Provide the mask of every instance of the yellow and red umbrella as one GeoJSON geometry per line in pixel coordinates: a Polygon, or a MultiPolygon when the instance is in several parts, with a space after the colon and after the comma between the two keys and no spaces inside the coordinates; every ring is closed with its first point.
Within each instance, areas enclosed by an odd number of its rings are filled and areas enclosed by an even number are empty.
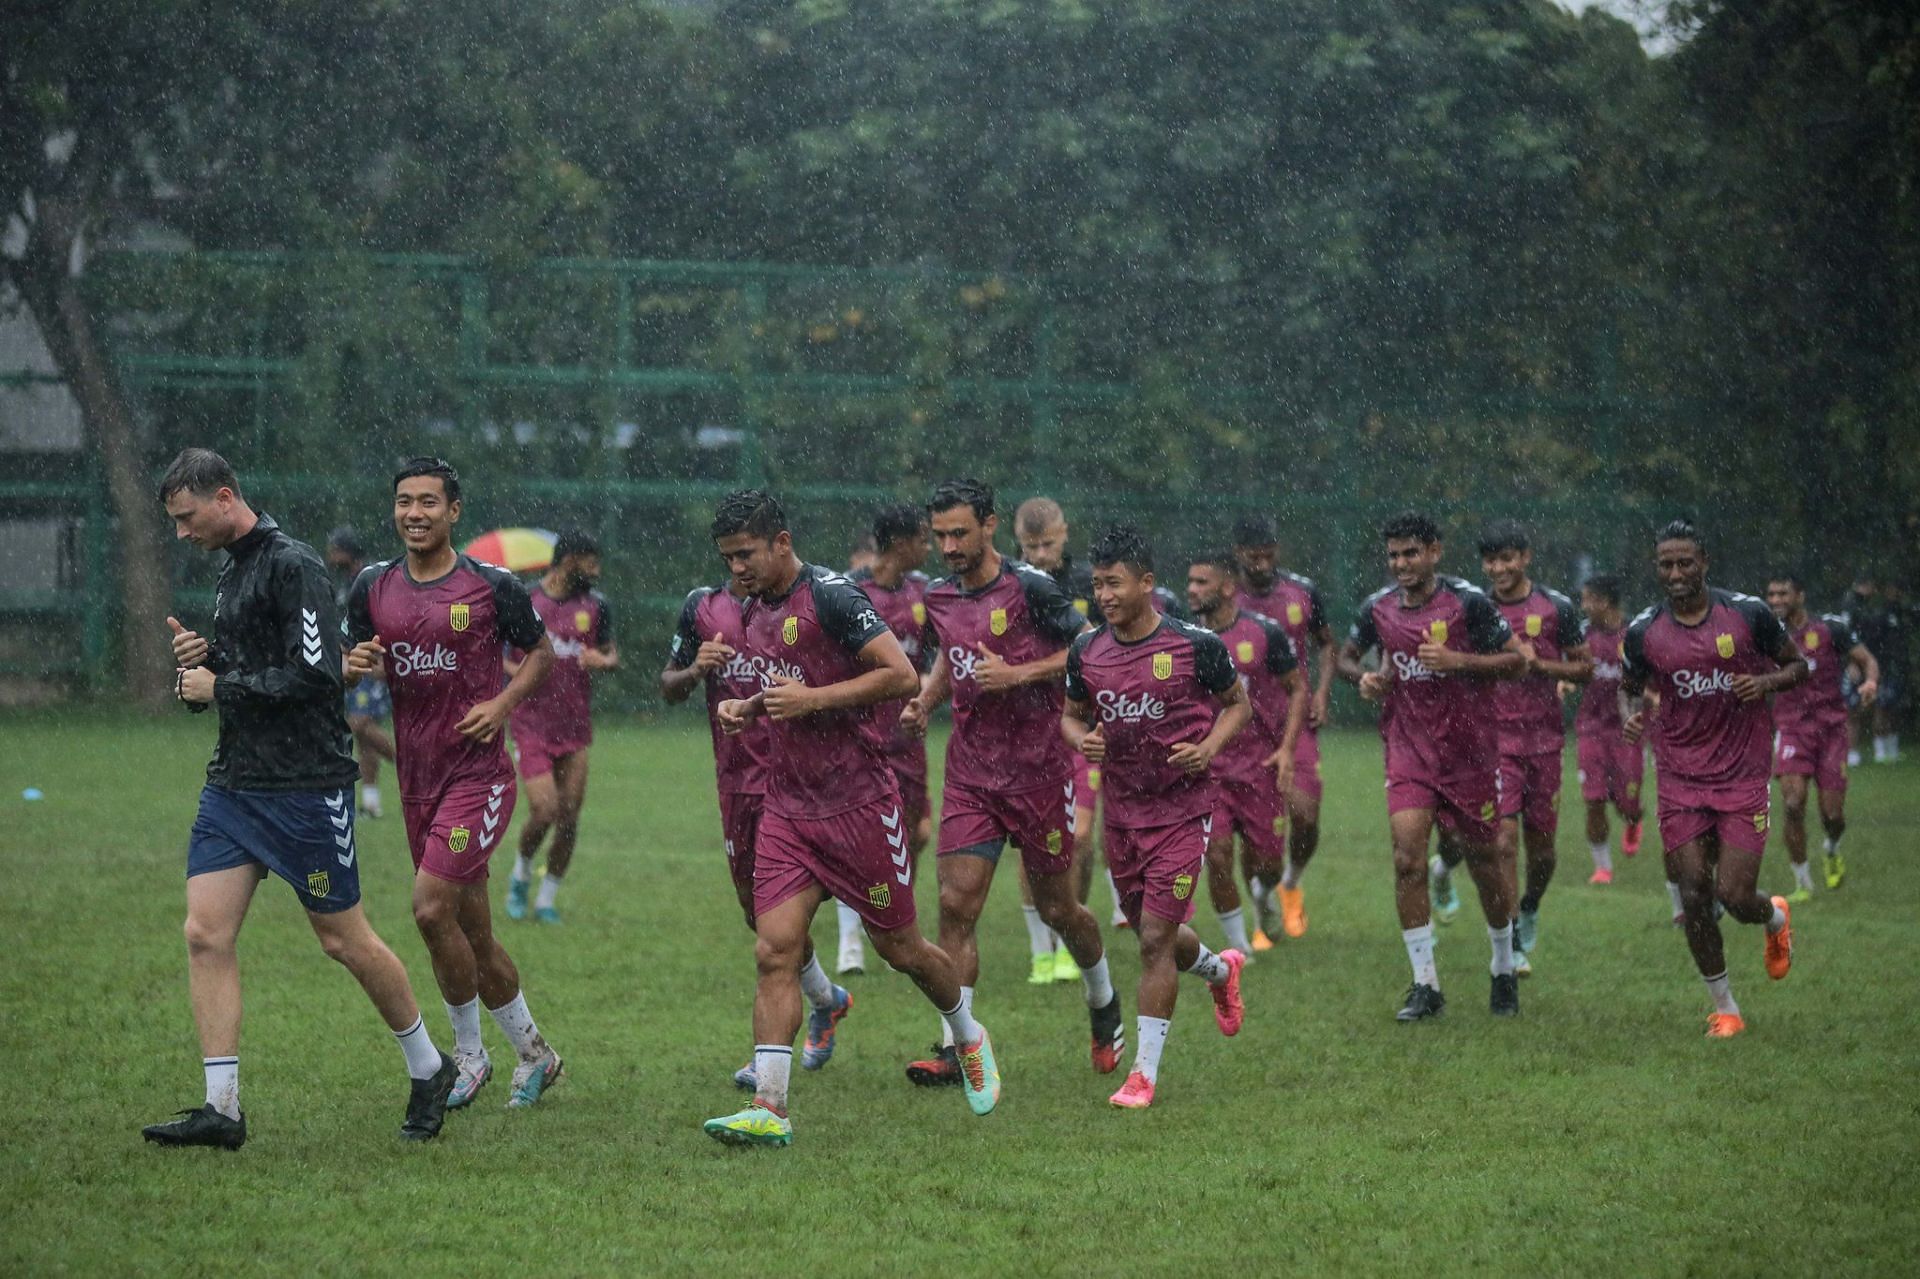
{"type": "Polygon", "coordinates": [[[554,532],[535,528],[516,527],[498,529],[487,532],[466,545],[464,552],[475,559],[500,566],[515,572],[527,572],[549,568],[557,536],[554,532]]]}

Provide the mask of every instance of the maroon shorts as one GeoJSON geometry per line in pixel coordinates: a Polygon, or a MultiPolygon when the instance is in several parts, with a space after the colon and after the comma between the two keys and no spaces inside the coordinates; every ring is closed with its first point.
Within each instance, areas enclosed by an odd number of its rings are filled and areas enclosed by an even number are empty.
{"type": "Polygon", "coordinates": [[[1722,848],[1737,848],[1758,856],[1764,853],[1770,821],[1770,790],[1766,779],[1742,792],[1730,789],[1711,796],[1673,795],[1664,787],[1659,794],[1657,818],[1661,840],[1667,851],[1710,835],[1716,836],[1722,848]]]}
{"type": "Polygon", "coordinates": [[[1577,759],[1582,799],[1590,803],[1610,801],[1617,806],[1638,802],[1644,774],[1644,747],[1639,743],[1627,743],[1616,728],[1590,734],[1580,734],[1577,743],[1577,759]]]}
{"type": "Polygon", "coordinates": [[[767,810],[760,815],[755,851],[754,880],[754,913],[762,915],[816,883],[834,898],[855,909],[875,932],[886,932],[912,925],[916,920],[911,859],[903,808],[896,793],[826,818],[801,818],[767,810]]]}
{"type": "Polygon", "coordinates": [[[1528,829],[1552,835],[1558,828],[1558,794],[1561,786],[1563,762],[1561,751],[1515,756],[1502,755],[1499,764],[1499,814],[1502,819],[1520,818],[1528,829]]]}
{"type": "Polygon", "coordinates": [[[1217,779],[1212,817],[1213,838],[1228,838],[1237,831],[1261,861],[1278,862],[1285,857],[1287,816],[1271,773],[1263,769],[1257,780],[1217,779]]]}
{"type": "Polygon", "coordinates": [[[1073,814],[1076,790],[1072,780],[1013,793],[991,791],[950,782],[945,787],[939,832],[938,855],[944,856],[990,844],[996,855],[1003,843],[1011,842],[1021,853],[1022,863],[1029,875],[1055,875],[1070,870],[1074,845],[1073,814]]]}
{"type": "Polygon", "coordinates": [[[1296,766],[1293,782],[1293,794],[1311,799],[1317,803],[1323,797],[1323,786],[1321,774],[1321,755],[1317,732],[1303,728],[1297,740],[1295,755],[1296,766]]]}
{"type": "Polygon", "coordinates": [[[930,815],[929,796],[926,778],[922,775],[914,776],[896,769],[895,776],[901,799],[905,821],[910,832],[918,829],[919,825],[930,815]]]}
{"type": "Polygon", "coordinates": [[[555,742],[530,735],[524,738],[515,737],[513,743],[519,775],[527,779],[551,775],[556,760],[587,749],[591,739],[572,742],[555,742]]]}
{"type": "Polygon", "coordinates": [[[1848,784],[1847,759],[1849,747],[1848,729],[1845,722],[1829,726],[1808,726],[1780,731],[1777,738],[1774,772],[1775,777],[1796,776],[1812,776],[1821,792],[1844,791],[1848,784]]]}
{"type": "Polygon", "coordinates": [[[1481,773],[1467,773],[1444,779],[1389,779],[1387,785],[1389,816],[1402,811],[1424,809],[1432,810],[1439,827],[1470,841],[1490,845],[1498,838],[1499,792],[1500,786],[1497,770],[1481,773]]]}
{"type": "Polygon", "coordinates": [[[516,802],[517,786],[511,776],[497,783],[469,782],[452,784],[435,797],[421,800],[402,799],[403,818],[411,857],[416,870],[454,883],[474,883],[487,878],[489,857],[502,843],[516,802]]]}
{"type": "Polygon", "coordinates": [[[749,903],[753,900],[756,838],[765,796],[755,793],[722,793],[719,797],[723,839],[729,871],[738,896],[749,903]]]}
{"type": "Polygon", "coordinates": [[[1109,825],[1106,834],[1106,851],[1121,907],[1129,922],[1137,929],[1144,911],[1174,923],[1188,923],[1195,911],[1194,893],[1214,826],[1211,814],[1163,826],[1128,828],[1109,825]]]}

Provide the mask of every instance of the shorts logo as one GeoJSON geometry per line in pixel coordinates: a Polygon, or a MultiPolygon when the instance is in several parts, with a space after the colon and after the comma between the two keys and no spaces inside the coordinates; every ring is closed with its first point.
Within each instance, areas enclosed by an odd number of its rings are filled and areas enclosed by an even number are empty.
{"type": "Polygon", "coordinates": [[[1767,831],[1769,824],[1769,813],[1765,810],[1752,815],[1754,828],[1757,833],[1763,833],[1767,831]]]}
{"type": "Polygon", "coordinates": [[[791,646],[797,643],[799,632],[798,618],[794,616],[789,616],[783,620],[781,635],[784,643],[791,646]]]}
{"type": "Polygon", "coordinates": [[[1734,656],[1735,648],[1734,639],[1730,633],[1719,633],[1715,639],[1716,650],[1722,658],[1730,658],[1734,656]]]}
{"type": "Polygon", "coordinates": [[[1818,633],[1810,630],[1804,635],[1804,647],[1810,651],[1818,648],[1820,641],[1818,633]]]}
{"type": "Polygon", "coordinates": [[[1282,836],[1286,833],[1287,823],[1287,819],[1285,815],[1275,816],[1272,822],[1273,835],[1282,836]]]}
{"type": "Polygon", "coordinates": [[[1089,767],[1088,774],[1088,784],[1090,791],[1098,792],[1101,786],[1102,776],[1100,767],[1089,767]]]}
{"type": "Polygon", "coordinates": [[[1428,634],[1432,643],[1443,645],[1447,643],[1449,631],[1447,622],[1443,619],[1436,619],[1428,626],[1428,634]]]}
{"type": "Polygon", "coordinates": [[[455,826],[449,831],[447,841],[449,852],[455,854],[463,853],[467,849],[471,832],[467,827],[455,826]]]}
{"type": "Polygon", "coordinates": [[[1490,801],[1484,804],[1480,811],[1480,820],[1484,822],[1490,822],[1495,819],[1497,808],[1495,803],[1490,801]]]}
{"type": "Polygon", "coordinates": [[[925,603],[916,602],[911,605],[911,612],[914,622],[917,626],[925,626],[927,614],[925,603]]]}
{"type": "Polygon", "coordinates": [[[867,890],[867,895],[870,906],[879,910],[885,910],[890,906],[891,896],[890,886],[884,882],[870,886],[867,890]]]}
{"type": "Polygon", "coordinates": [[[588,632],[591,625],[591,613],[586,610],[578,610],[574,615],[574,621],[576,630],[582,633],[588,632]]]}
{"type": "Polygon", "coordinates": [[[310,872],[307,878],[307,891],[309,895],[318,898],[325,898],[329,891],[330,884],[328,872],[323,870],[310,872]]]}
{"type": "Polygon", "coordinates": [[[1173,672],[1173,659],[1171,653],[1157,653],[1152,656],[1151,669],[1155,678],[1161,680],[1169,679],[1173,672]]]}
{"type": "Polygon", "coordinates": [[[1542,616],[1535,614],[1528,614],[1525,620],[1524,628],[1526,635],[1530,637],[1538,637],[1542,633],[1543,621],[1542,616]]]}
{"type": "Polygon", "coordinates": [[[450,605],[449,620],[452,629],[456,632],[465,632],[470,626],[470,605],[463,603],[450,605]]]}
{"type": "Polygon", "coordinates": [[[1289,603],[1286,609],[1286,616],[1289,624],[1295,626],[1301,625],[1304,618],[1303,607],[1297,603],[1289,603]]]}
{"type": "Polygon", "coordinates": [[[1048,831],[1045,838],[1045,846],[1050,856],[1059,856],[1063,850],[1064,840],[1062,831],[1057,829],[1048,831]]]}
{"type": "Polygon", "coordinates": [[[1184,901],[1190,896],[1193,886],[1193,875],[1182,873],[1174,877],[1172,888],[1173,895],[1176,900],[1184,901]]]}
{"type": "Polygon", "coordinates": [[[989,629],[992,635],[999,636],[1006,634],[1009,625],[1007,613],[1004,608],[996,608],[991,611],[989,618],[989,629]]]}
{"type": "Polygon", "coordinates": [[[1244,664],[1251,664],[1254,659],[1254,646],[1251,641],[1244,640],[1237,642],[1235,650],[1237,659],[1244,664]]]}

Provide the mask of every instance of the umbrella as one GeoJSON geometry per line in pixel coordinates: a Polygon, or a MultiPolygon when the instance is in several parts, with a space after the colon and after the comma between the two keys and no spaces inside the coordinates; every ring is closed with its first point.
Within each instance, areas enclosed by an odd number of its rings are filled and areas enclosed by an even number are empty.
{"type": "Polygon", "coordinates": [[[556,536],[554,532],[542,529],[518,527],[491,530],[465,545],[464,552],[475,559],[500,566],[515,572],[525,572],[547,568],[551,565],[556,536]]]}

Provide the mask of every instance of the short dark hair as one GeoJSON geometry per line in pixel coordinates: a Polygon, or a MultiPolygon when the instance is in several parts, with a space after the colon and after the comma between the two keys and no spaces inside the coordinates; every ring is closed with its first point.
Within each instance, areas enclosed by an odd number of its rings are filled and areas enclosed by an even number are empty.
{"type": "Polygon", "coordinates": [[[1240,571],[1238,559],[1231,551],[1225,548],[1213,548],[1193,554],[1189,562],[1191,566],[1203,565],[1219,569],[1231,578],[1238,578],[1240,571]]]}
{"type": "Polygon", "coordinates": [[[770,541],[783,531],[788,531],[787,515],[778,500],[763,489],[738,490],[726,495],[717,507],[711,526],[711,536],[716,539],[742,533],[770,541]]]}
{"type": "Polygon", "coordinates": [[[896,503],[879,508],[873,515],[871,533],[876,550],[884,550],[893,543],[914,537],[927,528],[927,515],[922,509],[910,503],[896,503]]]}
{"type": "Polygon", "coordinates": [[[937,514],[962,505],[969,506],[982,523],[995,513],[995,495],[992,487],[970,477],[960,477],[944,480],[935,486],[925,507],[929,514],[937,514]]]}
{"type": "Polygon", "coordinates": [[[407,479],[425,477],[438,477],[442,482],[446,498],[449,502],[458,501],[461,494],[459,476],[452,464],[436,456],[422,455],[408,460],[393,477],[393,486],[396,491],[401,483],[407,479]]]}
{"type": "Polygon", "coordinates": [[[1089,548],[1089,560],[1094,568],[1103,568],[1118,564],[1124,565],[1136,573],[1143,575],[1155,571],[1152,549],[1137,527],[1130,524],[1120,524],[1107,527],[1094,538],[1089,548]]]}
{"type": "Polygon", "coordinates": [[[552,555],[552,561],[556,564],[570,556],[598,556],[600,552],[597,540],[583,530],[576,527],[564,530],[557,536],[552,555]]]}
{"type": "Polygon", "coordinates": [[[1596,574],[1586,579],[1582,586],[1582,590],[1589,591],[1605,600],[1611,605],[1619,605],[1621,601],[1621,583],[1618,577],[1610,574],[1596,574]]]}
{"type": "Polygon", "coordinates": [[[1510,520],[1503,520],[1488,525],[1482,532],[1478,546],[1479,555],[1484,558],[1503,551],[1527,551],[1530,545],[1527,533],[1518,523],[1510,520]]]}
{"type": "Polygon", "coordinates": [[[238,495],[240,490],[234,470],[224,457],[209,448],[189,447],[181,451],[169,465],[158,486],[158,501],[164,505],[176,492],[187,491],[198,497],[211,496],[223,487],[231,489],[238,495]]]}
{"type": "Polygon", "coordinates": [[[1414,539],[1425,545],[1435,544],[1442,540],[1439,527],[1432,518],[1422,512],[1406,511],[1391,517],[1382,524],[1381,535],[1384,540],[1414,539]]]}
{"type": "Polygon", "coordinates": [[[364,559],[366,554],[365,546],[353,528],[345,525],[336,528],[329,534],[327,546],[331,549],[336,549],[356,559],[364,559]]]}
{"type": "Polygon", "coordinates": [[[1693,542],[1703,554],[1708,548],[1703,536],[1690,518],[1684,516],[1672,520],[1659,530],[1655,538],[1656,544],[1672,540],[1684,540],[1693,542]]]}
{"type": "Polygon", "coordinates": [[[1791,570],[1778,570],[1769,574],[1767,580],[1769,584],[1779,582],[1788,584],[1796,590],[1804,592],[1805,584],[1800,574],[1791,570]]]}
{"type": "Polygon", "coordinates": [[[1231,535],[1234,546],[1256,547],[1274,545],[1277,541],[1273,522],[1265,516],[1246,515],[1237,519],[1233,525],[1231,535]]]}

